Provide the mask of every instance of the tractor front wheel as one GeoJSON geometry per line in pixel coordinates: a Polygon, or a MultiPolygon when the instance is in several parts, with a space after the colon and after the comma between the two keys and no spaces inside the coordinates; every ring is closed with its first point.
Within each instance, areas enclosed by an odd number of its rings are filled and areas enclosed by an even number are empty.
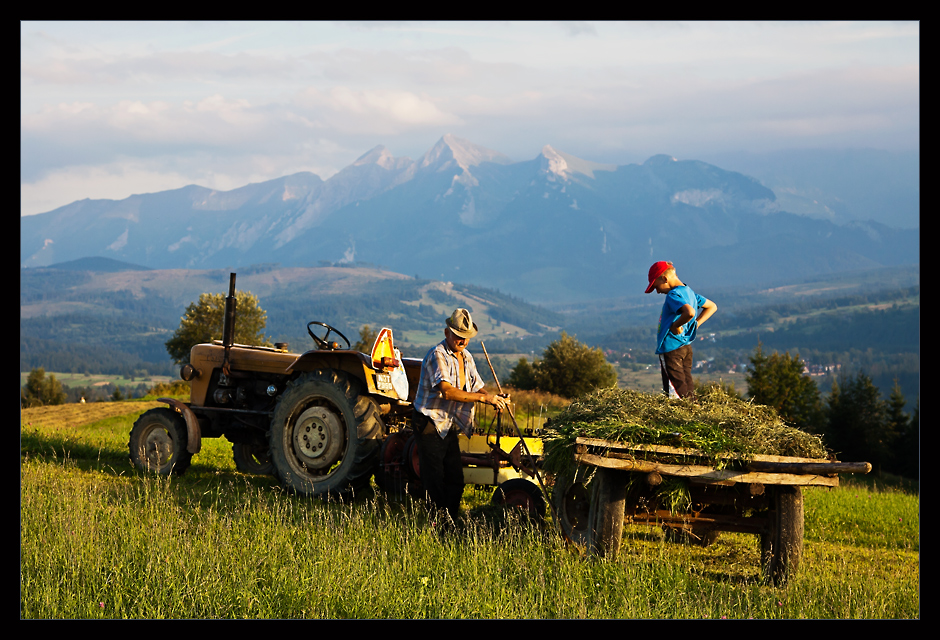
{"type": "Polygon", "coordinates": [[[129,446],[130,458],[133,464],[139,469],[165,475],[173,473],[181,476],[190,465],[192,454],[187,449],[187,433],[185,421],[179,414],[170,408],[161,407],[146,411],[137,419],[130,433],[129,446]]]}

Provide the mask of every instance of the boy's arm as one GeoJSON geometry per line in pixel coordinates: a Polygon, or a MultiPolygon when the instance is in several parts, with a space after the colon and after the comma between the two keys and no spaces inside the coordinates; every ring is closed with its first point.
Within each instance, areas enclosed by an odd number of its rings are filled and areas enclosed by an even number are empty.
{"type": "Polygon", "coordinates": [[[700,326],[717,311],[717,305],[713,301],[706,299],[701,312],[698,317],[697,324],[700,326]]]}
{"type": "Polygon", "coordinates": [[[681,335],[684,330],[684,325],[690,321],[694,317],[695,313],[694,309],[690,304],[686,304],[678,309],[678,316],[669,328],[671,332],[676,335],[681,335]]]}

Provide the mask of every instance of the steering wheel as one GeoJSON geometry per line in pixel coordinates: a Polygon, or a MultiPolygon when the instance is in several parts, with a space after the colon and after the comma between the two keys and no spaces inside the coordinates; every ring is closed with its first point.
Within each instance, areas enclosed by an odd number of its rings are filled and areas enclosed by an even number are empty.
{"type": "Polygon", "coordinates": [[[307,324],[307,330],[319,350],[333,350],[338,347],[337,343],[328,341],[327,339],[331,333],[334,333],[344,341],[346,345],[346,349],[350,349],[350,341],[339,331],[333,327],[323,322],[312,321],[307,324]],[[316,325],[321,326],[327,329],[326,333],[322,338],[316,335],[310,325],[316,325]]]}

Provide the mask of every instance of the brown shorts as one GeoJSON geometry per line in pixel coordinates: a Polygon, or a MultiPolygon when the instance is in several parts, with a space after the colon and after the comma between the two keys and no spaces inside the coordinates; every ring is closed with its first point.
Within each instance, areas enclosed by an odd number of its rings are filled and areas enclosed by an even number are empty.
{"type": "Polygon", "coordinates": [[[686,345],[675,350],[660,355],[660,360],[664,394],[670,395],[670,384],[680,398],[693,397],[695,389],[691,371],[693,362],[693,353],[690,345],[686,345]]]}

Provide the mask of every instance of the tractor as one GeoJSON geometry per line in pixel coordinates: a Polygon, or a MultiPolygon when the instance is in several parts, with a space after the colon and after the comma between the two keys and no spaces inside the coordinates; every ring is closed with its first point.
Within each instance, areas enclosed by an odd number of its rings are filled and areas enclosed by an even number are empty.
{"type": "MultiPolygon", "coordinates": [[[[312,320],[306,327],[315,348],[300,354],[290,352],[283,342],[270,347],[234,344],[236,316],[235,274],[231,273],[224,313],[222,339],[192,346],[189,362],[181,367],[180,377],[191,384],[190,402],[159,397],[164,406],[143,413],[132,427],[129,443],[130,459],[140,469],[165,475],[184,473],[201,447],[201,439],[224,437],[233,444],[233,459],[240,472],[275,476],[286,490],[305,496],[348,498],[368,487],[373,476],[381,489],[389,492],[421,495],[420,468],[411,429],[412,404],[419,381],[421,359],[403,358],[395,347],[391,329],[383,328],[370,355],[352,349],[347,336],[329,324],[312,320]]],[[[503,434],[501,424],[495,430],[478,427],[470,438],[460,437],[466,484],[495,486],[494,502],[524,507],[534,516],[544,515],[545,505],[539,485],[532,481],[543,449],[538,434],[503,434]]]]}

